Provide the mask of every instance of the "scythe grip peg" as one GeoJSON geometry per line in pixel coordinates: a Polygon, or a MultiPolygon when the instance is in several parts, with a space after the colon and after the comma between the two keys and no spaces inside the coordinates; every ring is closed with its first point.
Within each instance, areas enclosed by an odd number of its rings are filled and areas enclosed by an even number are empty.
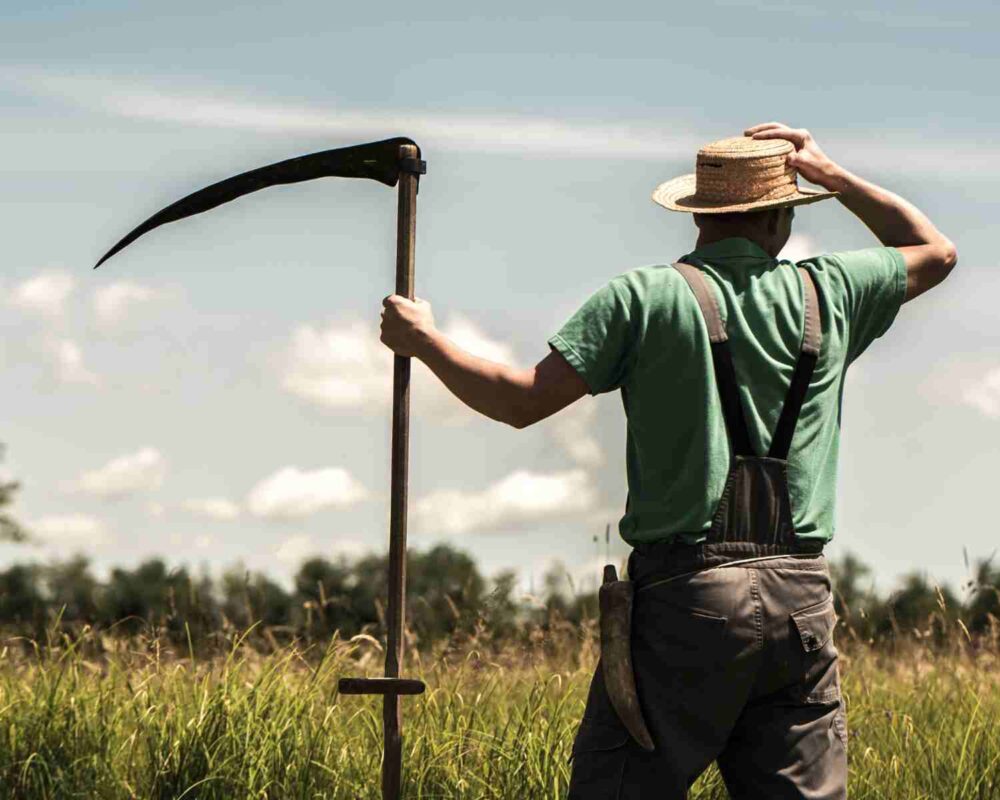
{"type": "Polygon", "coordinates": [[[420,175],[426,174],[427,170],[426,160],[410,157],[401,159],[399,163],[399,167],[400,171],[420,175]]]}

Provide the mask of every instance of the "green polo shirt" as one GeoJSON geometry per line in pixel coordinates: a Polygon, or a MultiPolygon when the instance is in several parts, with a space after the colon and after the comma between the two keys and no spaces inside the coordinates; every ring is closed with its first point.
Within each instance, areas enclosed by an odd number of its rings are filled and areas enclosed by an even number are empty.
{"type": "MultiPolygon", "coordinates": [[[[695,543],[704,539],[723,490],[732,457],[714,377],[707,332],[695,297],[681,275],[666,264],[638,268],[617,276],[594,293],[548,342],[579,372],[593,395],[619,389],[627,418],[626,460],[628,495],[619,533],[630,544],[665,540],[677,535],[695,543]]],[[[794,523],[799,536],[829,541],[833,536],[841,399],[847,366],[890,327],[905,297],[906,273],[903,255],[891,246],[814,256],[798,263],[810,271],[819,289],[823,337],[822,349],[792,442],[788,471],[794,523]]],[[[716,291],[728,334],[752,445],[760,456],[766,454],[788,389],[803,337],[802,282],[793,262],[774,259],[749,239],[733,237],[698,248],[683,259],[701,268],[716,291]]]]}

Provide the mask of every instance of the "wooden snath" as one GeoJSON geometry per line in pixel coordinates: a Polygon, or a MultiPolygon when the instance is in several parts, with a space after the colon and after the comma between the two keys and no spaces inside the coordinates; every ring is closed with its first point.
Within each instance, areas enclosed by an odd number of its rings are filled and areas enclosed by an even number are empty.
{"type": "MultiPolygon", "coordinates": [[[[400,796],[402,762],[401,695],[421,694],[425,685],[417,680],[400,678],[403,649],[405,609],[410,375],[411,358],[395,355],[394,361],[391,457],[391,490],[386,651],[384,677],[372,679],[344,678],[339,683],[340,694],[383,694],[383,727],[384,749],[382,768],[382,800],[397,800],[400,796]]],[[[418,173],[400,171],[398,190],[396,278],[396,294],[414,299],[415,234],[418,173]]],[[[417,148],[411,145],[403,145],[400,149],[401,164],[417,158],[417,148]]]]}

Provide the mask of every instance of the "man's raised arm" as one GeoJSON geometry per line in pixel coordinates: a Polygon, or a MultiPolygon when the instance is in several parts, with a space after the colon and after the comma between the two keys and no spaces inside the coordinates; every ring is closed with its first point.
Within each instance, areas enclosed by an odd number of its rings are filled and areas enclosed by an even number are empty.
{"type": "Polygon", "coordinates": [[[521,369],[477,357],[459,347],[436,329],[430,304],[418,298],[414,302],[398,295],[390,295],[383,301],[381,341],[398,355],[416,357],[425,363],[455,396],[471,408],[486,416],[520,429],[546,418],[588,393],[588,386],[572,366],[557,352],[551,352],[532,368],[521,369]]]}
{"type": "Polygon", "coordinates": [[[897,248],[906,260],[907,286],[903,303],[911,300],[944,280],[958,261],[956,246],[935,227],[928,217],[906,200],[847,171],[828,157],[806,129],[792,129],[781,123],[766,123],[746,129],[745,134],[759,139],[780,138],[791,141],[797,152],[788,156],[788,163],[808,180],[830,191],[838,192],[840,201],[866,224],[884,246],[897,248]]]}

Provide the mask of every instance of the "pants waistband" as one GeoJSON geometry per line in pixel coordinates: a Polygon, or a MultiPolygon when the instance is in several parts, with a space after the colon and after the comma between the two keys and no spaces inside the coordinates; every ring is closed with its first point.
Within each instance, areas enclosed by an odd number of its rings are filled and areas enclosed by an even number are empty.
{"type": "Polygon", "coordinates": [[[761,559],[778,560],[785,556],[801,558],[805,569],[811,562],[819,569],[826,568],[826,561],[823,555],[823,542],[814,540],[803,540],[793,545],[760,544],[752,542],[725,542],[689,544],[675,540],[671,542],[636,545],[628,560],[628,578],[639,585],[688,573],[724,566],[731,563],[761,559]]]}

